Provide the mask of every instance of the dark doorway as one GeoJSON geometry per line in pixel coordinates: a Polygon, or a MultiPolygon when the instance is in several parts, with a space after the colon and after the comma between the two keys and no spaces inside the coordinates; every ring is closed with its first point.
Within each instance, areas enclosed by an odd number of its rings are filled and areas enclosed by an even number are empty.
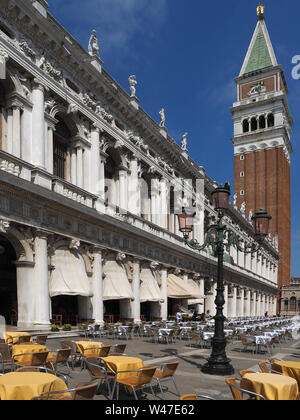
{"type": "Polygon", "coordinates": [[[5,237],[0,236],[0,315],[4,316],[7,324],[13,325],[17,325],[18,313],[17,293],[16,268],[14,262],[17,259],[15,251],[13,247],[9,241],[5,237]]]}
{"type": "Polygon", "coordinates": [[[141,303],[141,320],[146,321],[150,321],[151,311],[151,303],[149,302],[145,302],[141,303]]]}
{"type": "Polygon", "coordinates": [[[52,316],[54,321],[61,319],[62,324],[66,324],[77,325],[78,321],[78,296],[60,295],[52,298],[52,316]],[[62,315],[60,319],[56,317],[62,315]]]}
{"type": "Polygon", "coordinates": [[[120,317],[120,301],[118,300],[109,300],[104,302],[104,320],[107,322],[118,322],[120,317]]]}

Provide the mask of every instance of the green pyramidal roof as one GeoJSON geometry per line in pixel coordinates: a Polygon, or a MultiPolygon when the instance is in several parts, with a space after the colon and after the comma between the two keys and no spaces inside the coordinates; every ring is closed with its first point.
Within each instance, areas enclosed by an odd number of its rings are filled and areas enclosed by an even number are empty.
{"type": "Polygon", "coordinates": [[[265,37],[263,32],[262,27],[260,27],[257,35],[256,40],[250,55],[245,72],[247,73],[262,69],[267,67],[272,66],[272,61],[265,37]]]}

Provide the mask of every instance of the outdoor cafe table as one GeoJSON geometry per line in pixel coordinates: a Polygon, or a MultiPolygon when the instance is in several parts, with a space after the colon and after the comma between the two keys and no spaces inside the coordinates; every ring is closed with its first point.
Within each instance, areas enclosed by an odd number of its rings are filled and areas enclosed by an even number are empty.
{"type": "Polygon", "coordinates": [[[0,377],[0,400],[30,400],[35,397],[40,396],[42,393],[54,391],[62,391],[67,390],[67,386],[63,380],[51,374],[35,372],[11,372],[13,373],[8,373],[0,377]]]}
{"type": "MultiPolygon", "coordinates": [[[[4,338],[6,343],[9,344],[16,344],[18,341],[19,337],[28,336],[30,336],[30,334],[26,332],[8,332],[4,333],[4,338]]],[[[31,341],[32,343],[32,338],[31,341]]]]}
{"type": "Polygon", "coordinates": [[[276,361],[276,362],[272,364],[272,369],[284,374],[285,375],[295,379],[297,381],[299,388],[299,393],[300,391],[300,362],[290,361],[276,361]]]}
{"type": "Polygon", "coordinates": [[[128,373],[122,374],[118,374],[116,373],[119,372],[124,371],[135,370],[140,369],[144,367],[144,364],[142,360],[138,358],[134,357],[124,356],[109,356],[104,358],[103,359],[107,367],[114,373],[117,374],[117,378],[118,379],[122,378],[123,377],[127,377],[131,374],[128,373]]]}
{"type": "MultiPolygon", "coordinates": [[[[46,346],[42,345],[38,345],[29,343],[28,344],[14,345],[12,347],[12,356],[19,355],[21,355],[27,353],[49,352],[49,350],[46,346]]],[[[30,355],[23,355],[25,356],[21,356],[17,357],[16,361],[21,363],[22,362],[28,361],[30,359],[30,355]]],[[[52,357],[53,356],[49,353],[48,357],[52,357]]]]}
{"type": "Polygon", "coordinates": [[[92,357],[96,355],[97,355],[97,350],[99,347],[103,347],[105,345],[101,342],[97,342],[83,341],[77,341],[75,342],[80,353],[82,354],[82,347],[83,349],[84,350],[89,349],[88,351],[84,351],[84,356],[87,357],[92,357]]]}
{"type": "Polygon", "coordinates": [[[249,391],[254,392],[263,396],[268,400],[297,400],[299,392],[297,381],[294,379],[289,377],[276,374],[262,373],[248,373],[243,376],[240,384],[241,388],[249,391]]]}

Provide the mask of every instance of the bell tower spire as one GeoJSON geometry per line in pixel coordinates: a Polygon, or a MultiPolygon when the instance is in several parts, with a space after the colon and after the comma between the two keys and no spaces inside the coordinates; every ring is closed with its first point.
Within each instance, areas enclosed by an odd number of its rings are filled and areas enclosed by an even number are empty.
{"type": "Polygon", "coordinates": [[[291,140],[291,129],[293,122],[290,112],[287,98],[288,90],[282,66],[277,61],[266,24],[264,7],[260,4],[257,8],[258,21],[239,75],[235,80],[237,87],[237,101],[233,104],[232,111],[234,126],[234,136],[232,140],[234,146],[235,172],[235,191],[238,207],[246,207],[246,216],[262,208],[272,215],[270,231],[275,244],[278,236],[278,244],[281,257],[279,265],[278,283],[279,287],[290,284],[291,234],[291,207],[290,164],[292,151],[291,140]]]}

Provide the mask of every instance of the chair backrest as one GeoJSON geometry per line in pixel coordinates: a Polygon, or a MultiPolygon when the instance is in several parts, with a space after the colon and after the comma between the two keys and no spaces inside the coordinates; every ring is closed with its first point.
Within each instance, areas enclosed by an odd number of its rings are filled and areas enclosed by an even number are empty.
{"type": "Polygon", "coordinates": [[[258,363],[260,368],[263,374],[264,373],[270,373],[270,367],[269,369],[266,362],[260,362],[258,363]]]}
{"type": "Polygon", "coordinates": [[[62,363],[68,361],[69,358],[71,354],[72,350],[71,348],[65,348],[57,351],[56,358],[56,363],[62,363]]]}
{"type": "Polygon", "coordinates": [[[93,382],[95,383],[87,384],[82,386],[78,385],[76,386],[73,395],[73,400],[93,400],[94,397],[96,393],[98,386],[98,382],[93,382]]]}
{"type": "Polygon", "coordinates": [[[157,368],[158,367],[145,367],[147,368],[143,368],[138,372],[137,379],[137,386],[140,386],[145,385],[151,382],[153,378],[155,372],[157,368]]]}
{"type": "Polygon", "coordinates": [[[104,346],[99,349],[99,352],[98,356],[101,357],[107,357],[110,351],[111,346],[104,346]]]}
{"type": "Polygon", "coordinates": [[[77,349],[76,345],[73,341],[69,340],[65,340],[60,342],[62,350],[63,349],[67,349],[71,348],[72,352],[73,353],[77,351],[77,349]]]}
{"type": "Polygon", "coordinates": [[[248,370],[241,370],[239,373],[242,378],[245,374],[250,373],[254,373],[252,371],[248,370]]]}
{"type": "Polygon", "coordinates": [[[118,353],[123,354],[125,351],[127,345],[125,344],[117,344],[111,347],[111,352],[116,353],[114,354],[118,353]]]}
{"type": "Polygon", "coordinates": [[[178,361],[174,362],[166,363],[163,368],[162,374],[162,378],[165,378],[174,376],[176,370],[179,364],[179,362],[178,361]]]}
{"type": "Polygon", "coordinates": [[[29,343],[31,342],[31,336],[22,336],[18,337],[18,344],[29,343]]]}
{"type": "Polygon", "coordinates": [[[32,353],[31,358],[31,366],[43,366],[46,362],[49,352],[50,351],[45,351],[47,352],[38,352],[32,353]]]}
{"type": "Polygon", "coordinates": [[[94,326],[94,332],[98,332],[100,330],[100,326],[101,325],[97,324],[95,325],[94,326]]]}
{"type": "Polygon", "coordinates": [[[48,335],[38,335],[36,338],[36,342],[41,345],[45,345],[48,337],[48,335]]]}
{"type": "Polygon", "coordinates": [[[8,344],[4,343],[0,343],[0,352],[2,355],[3,359],[7,360],[10,359],[11,355],[10,357],[10,348],[8,344]]]}
{"type": "Polygon", "coordinates": [[[239,389],[238,389],[234,387],[238,387],[238,383],[237,383],[235,378],[233,377],[229,378],[226,378],[225,381],[229,386],[234,399],[235,400],[243,400],[242,394],[241,393],[239,389]]]}
{"type": "Polygon", "coordinates": [[[87,357],[89,358],[85,358],[86,366],[89,373],[92,379],[98,378],[97,379],[106,377],[106,372],[104,368],[99,365],[99,359],[94,357],[87,357]]]}

